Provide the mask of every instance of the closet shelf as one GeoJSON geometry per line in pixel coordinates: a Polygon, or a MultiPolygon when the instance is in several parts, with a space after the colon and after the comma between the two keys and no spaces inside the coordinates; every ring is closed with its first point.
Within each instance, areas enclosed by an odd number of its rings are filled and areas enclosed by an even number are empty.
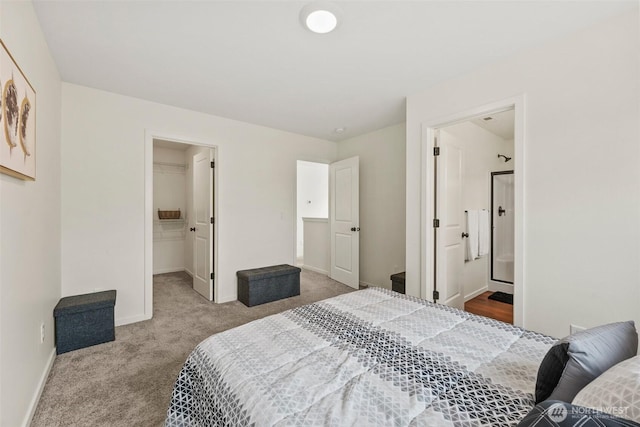
{"type": "Polygon", "coordinates": [[[154,165],[162,166],[179,167],[186,168],[186,164],[185,163],[181,163],[163,162],[153,162],[154,165]]]}
{"type": "Polygon", "coordinates": [[[155,219],[154,222],[158,224],[173,223],[184,223],[185,221],[184,217],[179,219],[155,219]]]}
{"type": "Polygon", "coordinates": [[[178,219],[154,219],[153,224],[153,239],[155,242],[160,241],[177,241],[184,240],[186,236],[186,226],[187,222],[185,218],[178,219]]]}
{"type": "Polygon", "coordinates": [[[153,162],[153,166],[154,172],[159,173],[167,173],[172,174],[170,173],[186,174],[187,164],[183,163],[159,162],[153,162]]]}

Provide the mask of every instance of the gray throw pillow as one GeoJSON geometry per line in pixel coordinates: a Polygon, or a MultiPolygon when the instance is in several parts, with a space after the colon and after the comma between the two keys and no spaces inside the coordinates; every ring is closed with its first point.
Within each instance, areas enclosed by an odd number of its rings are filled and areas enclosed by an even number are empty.
{"type": "Polygon", "coordinates": [[[613,366],[620,362],[636,355],[638,347],[638,335],[633,321],[629,321],[603,325],[573,334],[558,341],[554,344],[545,356],[538,371],[535,396],[536,404],[548,399],[571,402],[578,392],[593,380],[613,366]]]}

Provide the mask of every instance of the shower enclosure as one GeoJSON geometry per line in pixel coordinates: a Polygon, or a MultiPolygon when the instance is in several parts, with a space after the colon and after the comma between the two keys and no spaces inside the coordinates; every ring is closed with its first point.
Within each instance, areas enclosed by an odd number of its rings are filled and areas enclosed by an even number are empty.
{"type": "Polygon", "coordinates": [[[514,278],[514,180],[513,171],[491,172],[491,227],[492,231],[491,236],[491,280],[501,282],[513,284],[514,278]]]}

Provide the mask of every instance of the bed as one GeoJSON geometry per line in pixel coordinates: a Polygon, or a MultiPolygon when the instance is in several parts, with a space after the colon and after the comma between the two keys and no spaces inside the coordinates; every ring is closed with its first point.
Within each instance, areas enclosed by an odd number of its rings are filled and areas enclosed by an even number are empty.
{"type": "Polygon", "coordinates": [[[380,288],[371,288],[335,297],[264,318],[210,337],[196,347],[185,362],[174,387],[165,426],[233,426],[368,425],[391,426],[516,425],[534,406],[534,395],[538,366],[555,339],[504,323],[380,288]]]}

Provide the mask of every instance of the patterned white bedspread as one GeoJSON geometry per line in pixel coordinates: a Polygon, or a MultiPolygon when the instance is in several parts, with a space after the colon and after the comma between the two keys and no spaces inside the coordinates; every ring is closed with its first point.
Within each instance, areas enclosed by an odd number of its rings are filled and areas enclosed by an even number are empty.
{"type": "Polygon", "coordinates": [[[379,288],[372,288],[340,296],[264,318],[210,337],[198,345],[187,359],[175,384],[165,426],[288,426],[319,425],[342,426],[506,426],[516,424],[534,405],[533,396],[538,366],[554,339],[497,321],[379,288]]]}

